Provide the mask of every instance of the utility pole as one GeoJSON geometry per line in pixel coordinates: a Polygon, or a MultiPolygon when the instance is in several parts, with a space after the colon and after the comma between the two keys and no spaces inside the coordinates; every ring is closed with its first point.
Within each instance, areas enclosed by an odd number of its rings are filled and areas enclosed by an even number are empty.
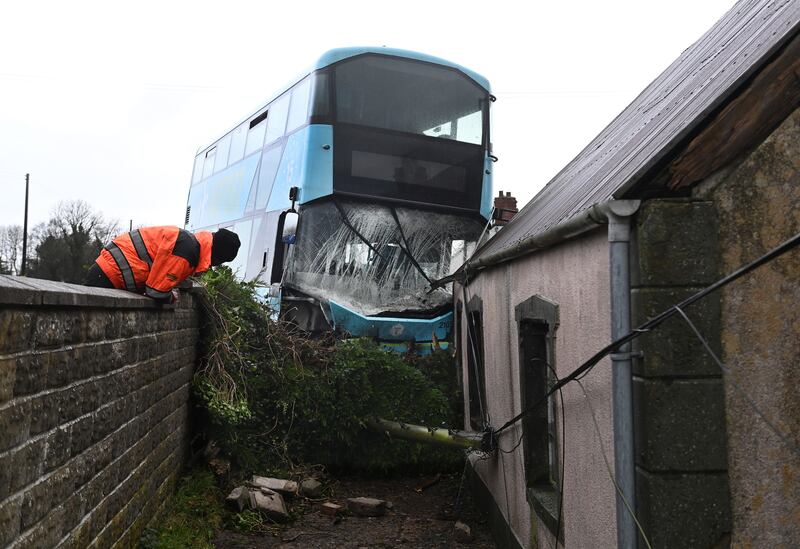
{"type": "Polygon", "coordinates": [[[25,179],[26,184],[25,195],[24,220],[23,233],[22,263],[20,271],[20,275],[23,276],[26,274],[27,245],[28,208],[29,186],[29,174],[26,174],[25,179]]]}

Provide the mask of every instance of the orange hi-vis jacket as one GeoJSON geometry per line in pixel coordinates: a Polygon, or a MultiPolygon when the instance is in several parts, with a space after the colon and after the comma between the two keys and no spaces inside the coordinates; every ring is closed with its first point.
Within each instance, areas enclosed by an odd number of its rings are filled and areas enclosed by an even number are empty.
{"type": "Polygon", "coordinates": [[[211,266],[212,234],[206,230],[193,233],[174,226],[161,226],[137,229],[119,236],[103,249],[96,262],[101,269],[116,288],[142,293],[156,299],[169,299],[174,287],[192,274],[207,270],[211,266]]]}

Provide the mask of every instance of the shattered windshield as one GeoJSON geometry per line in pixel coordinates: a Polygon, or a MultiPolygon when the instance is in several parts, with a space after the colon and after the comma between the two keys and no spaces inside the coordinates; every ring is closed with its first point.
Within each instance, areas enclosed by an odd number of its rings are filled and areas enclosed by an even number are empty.
{"type": "Polygon", "coordinates": [[[455,271],[472,252],[482,229],[482,223],[475,219],[417,209],[353,202],[327,202],[305,207],[301,213],[296,243],[292,248],[285,280],[288,284],[315,297],[334,301],[364,315],[392,312],[433,310],[451,302],[451,292],[440,288],[429,294],[429,281],[444,277],[455,271]]]}

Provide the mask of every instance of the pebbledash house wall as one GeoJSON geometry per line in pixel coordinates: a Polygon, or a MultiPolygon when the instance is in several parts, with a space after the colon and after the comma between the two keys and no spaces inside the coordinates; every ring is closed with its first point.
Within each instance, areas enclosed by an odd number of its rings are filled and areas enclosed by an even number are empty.
{"type": "Polygon", "coordinates": [[[199,318],[194,296],[183,291],[175,308],[160,308],[150,299],[122,291],[101,289],[16,277],[0,276],[0,547],[27,548],[58,547],[131,547],[171,494],[186,456],[190,383],[194,369],[199,318]]]}
{"type": "MultiPolygon", "coordinates": [[[[554,247],[485,270],[466,287],[467,304],[478,296],[482,301],[486,399],[492,427],[497,428],[522,410],[518,327],[514,308],[532,297],[539,296],[558,305],[559,324],[555,336],[555,368],[559,377],[565,376],[610,341],[610,310],[609,245],[606,228],[600,227],[592,232],[554,247]]],[[[615,492],[602,458],[601,443],[612,469],[614,456],[611,399],[611,363],[604,358],[582,381],[591,401],[591,409],[580,388],[574,382],[563,389],[565,420],[565,472],[563,532],[567,547],[612,547],[616,545],[615,492]],[[596,414],[602,440],[598,439],[590,409],[596,414]]],[[[470,458],[473,470],[491,495],[500,527],[495,529],[495,536],[501,547],[554,547],[554,539],[548,527],[538,518],[528,497],[524,468],[523,450],[521,446],[511,453],[494,452],[489,459],[470,458]]],[[[500,448],[507,452],[516,445],[521,434],[521,423],[500,437],[500,448]]],[[[469,394],[468,347],[465,343],[460,351],[464,395],[469,394]]],[[[460,341],[467,342],[468,336],[462,314],[460,341]]],[[[464,309],[462,289],[456,284],[454,292],[464,309]]],[[[466,425],[469,429],[469,406],[465,406],[466,425]]]]}

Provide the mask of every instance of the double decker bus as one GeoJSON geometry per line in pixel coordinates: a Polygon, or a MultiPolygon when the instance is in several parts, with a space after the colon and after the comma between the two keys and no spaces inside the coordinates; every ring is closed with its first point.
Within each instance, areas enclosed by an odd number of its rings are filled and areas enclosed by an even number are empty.
{"type": "Polygon", "coordinates": [[[489,107],[493,98],[488,81],[477,73],[450,62],[415,52],[383,48],[344,48],[327,51],[303,77],[213,143],[200,150],[196,156],[184,224],[188,230],[229,228],[239,234],[243,246],[231,267],[245,280],[259,278],[280,315],[310,332],[333,329],[357,336],[370,336],[398,349],[413,347],[424,353],[435,342],[444,347],[449,339],[453,319],[451,294],[446,288],[430,289],[430,281],[450,275],[471,254],[491,214],[491,147],[489,139],[489,107]]]}

